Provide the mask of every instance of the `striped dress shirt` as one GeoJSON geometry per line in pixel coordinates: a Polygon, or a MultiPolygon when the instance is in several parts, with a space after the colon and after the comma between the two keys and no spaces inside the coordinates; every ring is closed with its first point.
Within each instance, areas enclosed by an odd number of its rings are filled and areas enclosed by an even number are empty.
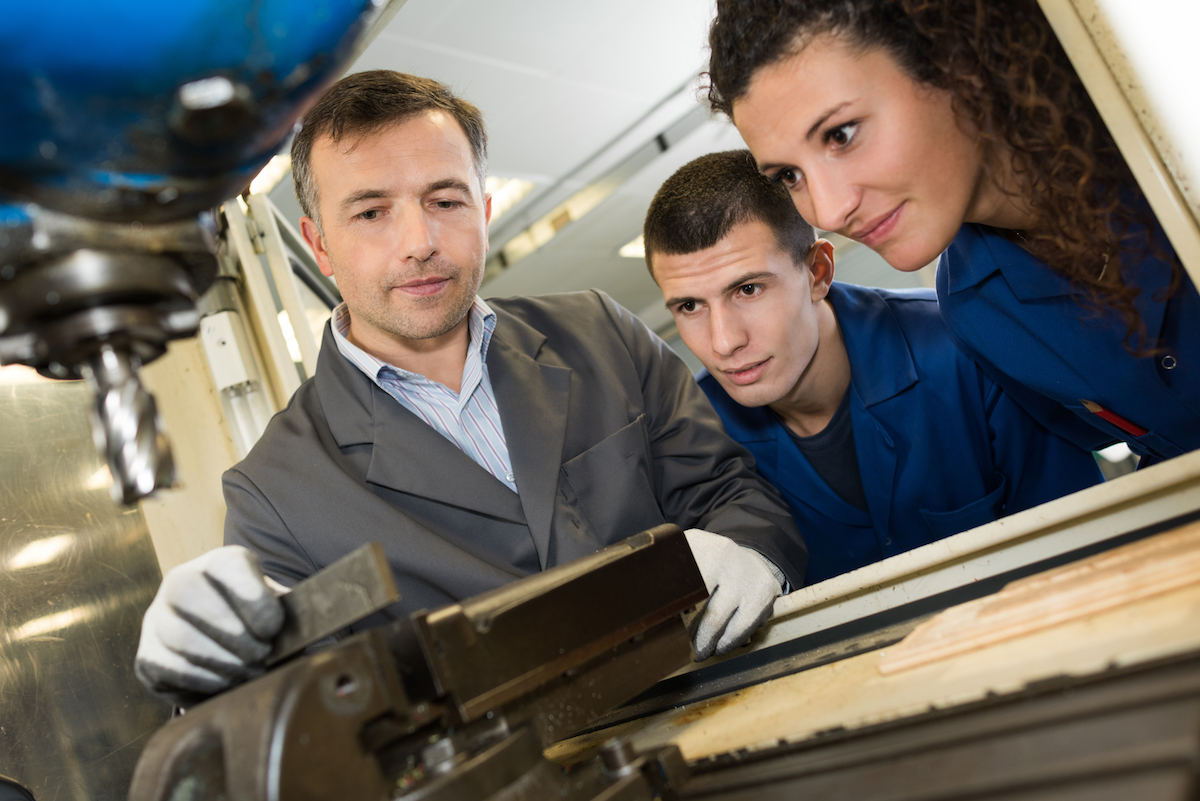
{"type": "Polygon", "coordinates": [[[350,321],[349,311],[344,301],[334,309],[331,322],[335,342],[341,354],[399,403],[456,445],[463,452],[513,491],[517,489],[501,421],[488,372],[486,358],[497,315],[477,296],[468,314],[469,342],[460,391],[456,393],[444,385],[418,374],[401,369],[375,358],[350,342],[347,337],[350,321]]]}

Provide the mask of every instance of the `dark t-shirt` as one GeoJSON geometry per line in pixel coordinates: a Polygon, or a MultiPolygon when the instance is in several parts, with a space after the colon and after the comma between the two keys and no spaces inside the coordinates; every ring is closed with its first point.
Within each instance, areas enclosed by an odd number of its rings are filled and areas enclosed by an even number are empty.
{"type": "Polygon", "coordinates": [[[815,435],[804,437],[796,434],[784,425],[786,429],[812,467],[836,494],[848,503],[864,512],[868,510],[855,450],[852,423],[849,408],[849,388],[827,426],[815,435]]]}

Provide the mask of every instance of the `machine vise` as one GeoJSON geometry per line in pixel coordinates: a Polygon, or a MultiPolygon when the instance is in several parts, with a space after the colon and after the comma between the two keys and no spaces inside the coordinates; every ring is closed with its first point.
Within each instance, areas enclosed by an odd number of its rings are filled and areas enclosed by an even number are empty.
{"type": "Polygon", "coordinates": [[[309,799],[459,801],[474,799],[653,799],[680,784],[687,769],[677,749],[667,748],[649,757],[638,757],[620,740],[606,745],[600,759],[566,770],[543,757],[545,747],[581,730],[694,658],[685,615],[708,596],[681,529],[665,524],[593,554],[462,602],[348,637],[330,648],[286,662],[253,681],[199,704],[161,729],[144,750],[133,781],[129,801],[305,801],[309,799]]]}

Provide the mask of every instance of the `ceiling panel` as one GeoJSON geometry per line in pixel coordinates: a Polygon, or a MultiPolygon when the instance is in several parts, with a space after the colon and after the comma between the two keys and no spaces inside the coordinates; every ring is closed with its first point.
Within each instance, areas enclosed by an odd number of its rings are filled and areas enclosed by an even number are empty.
{"type": "Polygon", "coordinates": [[[434,78],[448,84],[483,110],[491,133],[491,165],[494,174],[558,178],[576,167],[694,75],[702,65],[705,33],[711,13],[708,0],[609,0],[603,3],[579,3],[556,0],[408,0],[352,69],[388,68],[434,78]]]}

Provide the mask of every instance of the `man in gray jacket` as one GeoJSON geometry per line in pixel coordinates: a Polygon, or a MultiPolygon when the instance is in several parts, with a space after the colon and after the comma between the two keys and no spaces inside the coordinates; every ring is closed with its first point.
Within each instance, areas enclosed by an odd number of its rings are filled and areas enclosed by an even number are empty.
{"type": "Polygon", "coordinates": [[[382,541],[403,596],[390,616],[448,604],[589,553],[665,521],[682,526],[712,596],[694,637],[699,657],[733,649],[768,617],[776,596],[802,580],[806,550],[779,495],[751,471],[749,455],[723,433],[720,422],[682,362],[636,318],[600,292],[485,301],[477,297],[487,253],[486,136],[478,110],[433,81],[377,70],[343,78],[309,113],[293,145],[293,169],[304,216],[301,228],[324,273],[334,277],[344,298],[325,333],[317,370],[275,419],[248,457],[225,475],[227,545],[169,573],[144,622],[137,670],[149,687],[185,700],[219,691],[257,672],[282,618],[279,603],[262,577],[289,586],[369,540],[382,541]]]}

